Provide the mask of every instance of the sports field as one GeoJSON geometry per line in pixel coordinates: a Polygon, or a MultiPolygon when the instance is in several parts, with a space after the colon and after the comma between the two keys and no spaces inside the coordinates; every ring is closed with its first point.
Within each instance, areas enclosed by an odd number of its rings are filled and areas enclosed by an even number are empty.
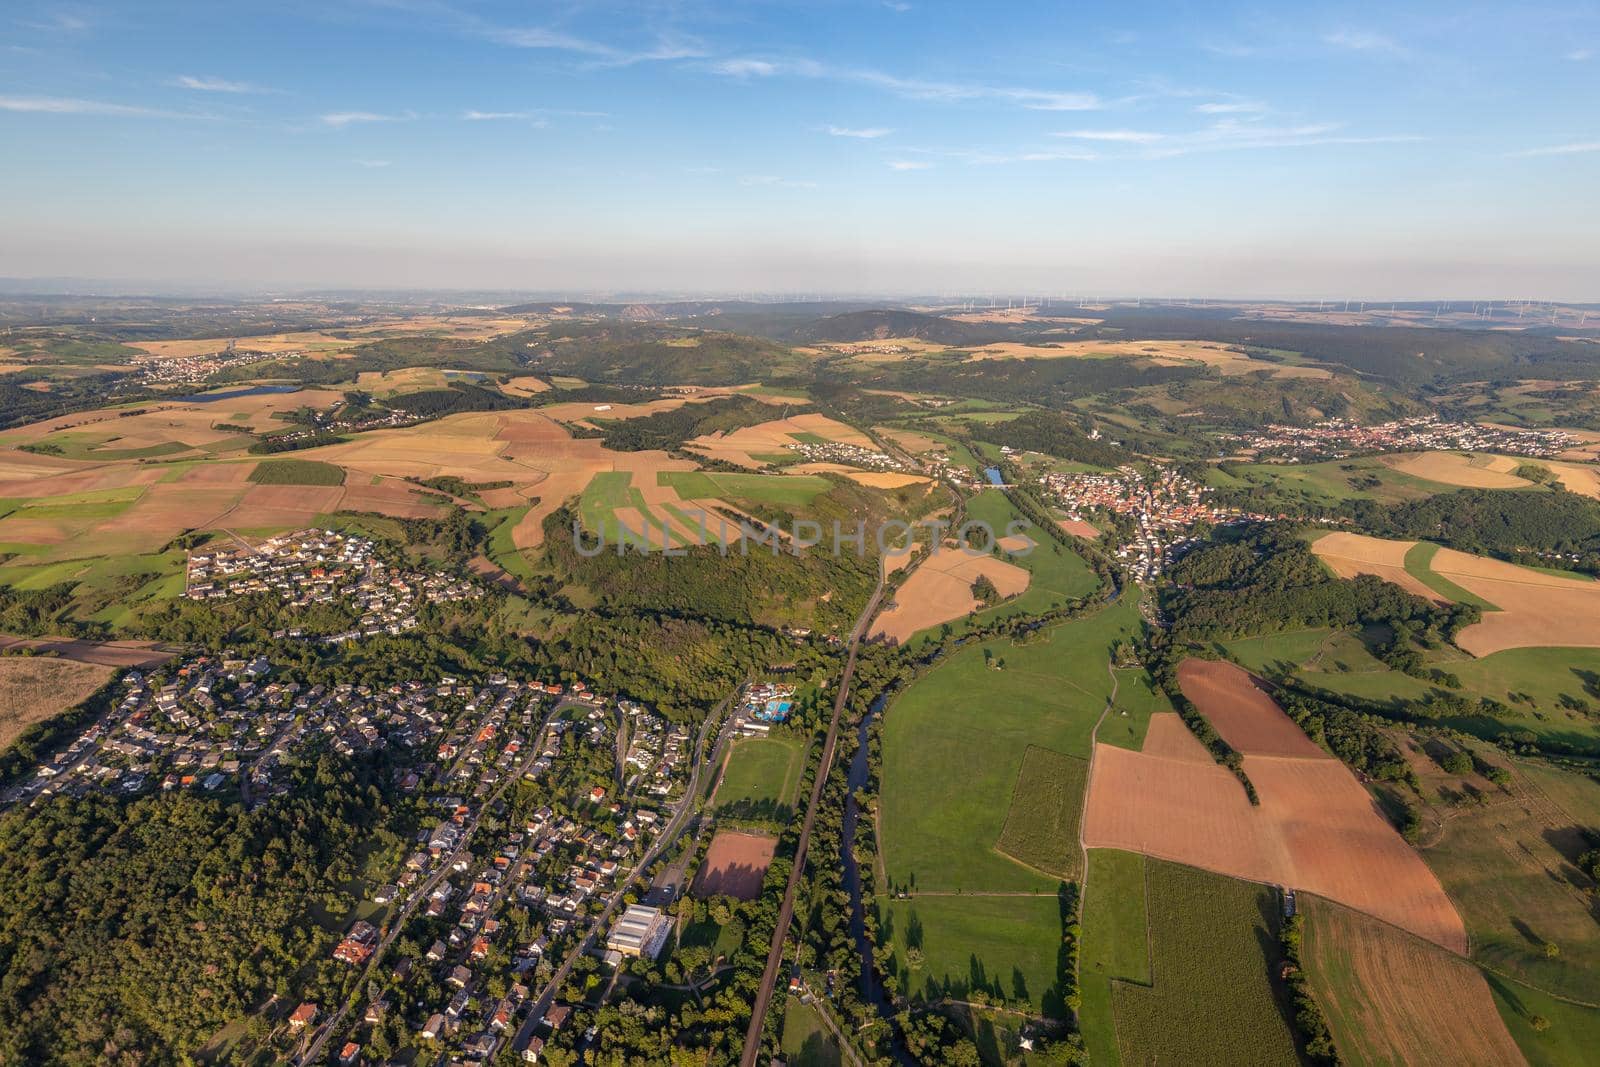
{"type": "Polygon", "coordinates": [[[724,774],[715,794],[718,811],[738,817],[785,821],[793,805],[803,767],[805,743],[802,739],[782,736],[741,738],[733,744],[727,757],[724,774]]]}
{"type": "Polygon", "coordinates": [[[1112,998],[1120,1060],[1125,1067],[1150,1064],[1229,1065],[1240,1063],[1240,1051],[1249,1049],[1248,1063],[1298,1065],[1293,1035],[1268,979],[1278,965],[1277,934],[1279,907],[1275,893],[1263,887],[1155,859],[1145,863],[1146,906],[1150,951],[1150,986],[1121,981],[1113,983],[1112,998]]]}
{"type": "Polygon", "coordinates": [[[787,996],[784,1002],[784,1022],[780,1045],[787,1062],[795,1067],[838,1067],[842,1062],[842,1055],[831,1035],[818,1015],[818,1009],[804,1002],[798,996],[787,996]]]}

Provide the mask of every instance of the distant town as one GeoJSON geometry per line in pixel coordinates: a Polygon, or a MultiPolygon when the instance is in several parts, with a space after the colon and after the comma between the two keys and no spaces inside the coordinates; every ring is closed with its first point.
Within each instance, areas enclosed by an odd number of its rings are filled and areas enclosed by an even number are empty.
{"type": "Polygon", "coordinates": [[[1331,419],[1305,427],[1272,424],[1262,431],[1221,435],[1221,440],[1233,442],[1265,461],[1289,463],[1311,462],[1386,452],[1451,450],[1493,452],[1547,459],[1575,446],[1579,440],[1567,431],[1524,429],[1445,420],[1434,417],[1418,417],[1364,426],[1348,419],[1331,419]]]}

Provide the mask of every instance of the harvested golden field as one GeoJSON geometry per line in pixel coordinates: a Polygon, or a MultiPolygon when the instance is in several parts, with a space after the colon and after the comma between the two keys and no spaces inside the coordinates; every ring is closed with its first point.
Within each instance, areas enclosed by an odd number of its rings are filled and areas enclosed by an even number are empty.
{"type": "Polygon", "coordinates": [[[759,467],[763,463],[757,456],[786,453],[789,445],[799,443],[813,437],[868,448],[873,447],[871,440],[859,431],[819,413],[808,413],[741,428],[730,433],[699,437],[687,443],[686,448],[710,457],[727,460],[744,466],[759,467]]]}
{"type": "Polygon", "coordinates": [[[1378,812],[1370,796],[1341,762],[1324,755],[1305,758],[1246,754],[1243,765],[1261,800],[1253,806],[1233,774],[1210,759],[1198,742],[1184,742],[1177,733],[1187,729],[1173,712],[1153,714],[1144,752],[1096,743],[1082,837],[1086,846],[1125,849],[1250,880],[1313,892],[1388,921],[1462,955],[1468,950],[1465,929],[1434,873],[1378,812]]]}
{"type": "Polygon", "coordinates": [[[934,439],[912,431],[901,430],[878,427],[876,431],[885,438],[910,453],[915,454],[939,450],[944,446],[934,439]]]}
{"type": "Polygon", "coordinates": [[[1340,578],[1353,578],[1362,574],[1370,574],[1393,583],[1414,594],[1435,601],[1441,601],[1440,595],[1405,570],[1405,556],[1418,542],[1387,540],[1356,533],[1335,532],[1322,535],[1310,547],[1340,578]]]}
{"type": "Polygon", "coordinates": [[[4,750],[30,725],[50,718],[84,700],[115,673],[112,667],[56,658],[14,656],[0,656],[0,750],[4,750]]]}
{"type": "Polygon", "coordinates": [[[979,575],[988,577],[1003,598],[1026,591],[1030,576],[1025,569],[973,549],[942,547],[924,560],[895,593],[893,603],[877,617],[874,635],[897,645],[921,630],[963,617],[981,606],[970,588],[979,575]]]}
{"type": "Polygon", "coordinates": [[[793,465],[784,468],[784,473],[801,474],[815,474],[834,473],[871,488],[890,489],[902,488],[909,485],[928,484],[932,479],[922,475],[893,471],[870,471],[835,463],[818,462],[793,465]]]}
{"type": "Polygon", "coordinates": [[[1510,473],[1528,461],[1506,456],[1452,452],[1426,452],[1388,457],[1384,461],[1387,465],[1403,473],[1434,482],[1471,488],[1502,489],[1528,488],[1533,484],[1510,473]]]}
{"type": "Polygon", "coordinates": [[[1501,609],[1483,612],[1482,621],[1460,631],[1455,644],[1476,657],[1511,648],[1530,647],[1600,647],[1600,582],[1546,573],[1449,549],[1439,549],[1432,558],[1431,571],[1501,609]]]}
{"type": "Polygon", "coordinates": [[[1301,960],[1317,1002],[1325,1014],[1343,1061],[1352,1065],[1403,1064],[1413,1067],[1457,1067],[1461,1065],[1506,1065],[1526,1062],[1500,1016],[1483,973],[1475,966],[1422,939],[1372,917],[1315,896],[1303,895],[1298,901],[1304,920],[1301,960]]]}
{"type": "Polygon", "coordinates": [[[1600,500],[1600,468],[1591,463],[1580,463],[1549,461],[1538,462],[1554,471],[1563,487],[1568,491],[1600,500]]]}
{"type": "Polygon", "coordinates": [[[1180,663],[1177,674],[1181,690],[1232,748],[1246,755],[1270,755],[1317,759],[1326,755],[1270,697],[1247,671],[1229,662],[1189,658],[1180,663]]]}
{"type": "Polygon", "coordinates": [[[543,392],[549,391],[552,387],[548,381],[534,376],[521,376],[510,379],[500,386],[501,390],[510,395],[524,397],[534,396],[543,392]]]}
{"type": "Polygon", "coordinates": [[[1111,357],[1144,358],[1165,365],[1201,364],[1216,369],[1225,376],[1239,375],[1265,371],[1277,378],[1331,378],[1331,372],[1322,368],[1279,363],[1253,358],[1246,353],[1230,346],[1214,342],[1183,340],[1172,341],[1152,340],[1148,341],[1072,341],[1035,345],[1007,342],[983,346],[973,351],[973,359],[1103,358],[1111,357]]]}

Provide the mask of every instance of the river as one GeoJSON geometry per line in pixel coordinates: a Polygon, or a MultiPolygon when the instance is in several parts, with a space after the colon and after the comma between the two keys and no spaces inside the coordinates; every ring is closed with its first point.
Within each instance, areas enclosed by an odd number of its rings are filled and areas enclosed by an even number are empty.
{"type": "Polygon", "coordinates": [[[848,771],[847,780],[848,790],[842,824],[841,853],[845,887],[849,895],[851,908],[849,929],[860,956],[862,979],[861,996],[890,1027],[892,1056],[902,1067],[913,1067],[916,1063],[901,1045],[894,1031],[895,1006],[877,979],[874,967],[873,946],[866,933],[860,871],[852,846],[860,814],[855,792],[866,785],[869,774],[868,736],[874,719],[882,712],[889,696],[882,694],[873,701],[857,728],[858,745],[848,771]]]}

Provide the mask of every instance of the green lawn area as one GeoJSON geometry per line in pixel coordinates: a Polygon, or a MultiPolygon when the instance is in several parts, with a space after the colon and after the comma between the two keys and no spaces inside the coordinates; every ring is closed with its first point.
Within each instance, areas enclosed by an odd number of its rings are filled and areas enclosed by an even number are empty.
{"type": "Polygon", "coordinates": [[[658,484],[672,487],[684,499],[722,499],[734,502],[743,501],[787,507],[801,507],[834,486],[826,478],[814,475],[746,474],[697,471],[662,471],[657,474],[658,484]]]}
{"type": "Polygon", "coordinates": [[[1079,1022],[1091,1063],[1101,1067],[1116,1067],[1120,1063],[1112,1005],[1113,981],[1120,980],[1148,985],[1151,981],[1145,898],[1145,859],[1140,854],[1104,849],[1090,850],[1086,894],[1081,921],[1079,979],[1081,1002],[1079,1022]]]}
{"type": "MultiPolygon", "coordinates": [[[[1441,837],[1420,850],[1422,857],[1439,879],[1460,914],[1470,938],[1472,959],[1488,968],[1551,993],[1589,1003],[1600,1003],[1600,932],[1589,882],[1578,874],[1567,858],[1585,846],[1567,814],[1551,813],[1544,804],[1510,799],[1497,790],[1486,805],[1461,809],[1440,797],[1435,809],[1447,822],[1441,837]],[[1555,956],[1547,955],[1548,943],[1557,947],[1555,956]]],[[[1552,788],[1548,777],[1573,773],[1552,769],[1534,781],[1545,794],[1564,795],[1562,790],[1552,788]]]]}
{"type": "Polygon", "coordinates": [[[1398,471],[1374,458],[1337,460],[1306,464],[1229,463],[1227,472],[1213,465],[1207,472],[1207,483],[1220,488],[1239,489],[1267,487],[1308,504],[1323,505],[1357,499],[1393,504],[1453,491],[1458,487],[1423,479],[1398,471]]]}
{"type": "Polygon", "coordinates": [[[581,494],[579,502],[579,514],[585,528],[602,535],[609,546],[619,543],[621,527],[613,515],[616,508],[635,506],[631,472],[623,471],[597,472],[581,494]]]}
{"type": "Polygon", "coordinates": [[[781,1038],[782,1051],[791,1067],[837,1067],[842,1061],[842,1055],[834,1040],[818,1015],[817,1009],[795,996],[787,996],[785,1000],[783,1032],[781,1038]]]}
{"type": "Polygon", "coordinates": [[[787,435],[799,443],[815,445],[820,445],[827,444],[828,440],[820,435],[809,431],[801,431],[797,432],[791,432],[787,435]]]}
{"type": "Polygon", "coordinates": [[[527,556],[513,543],[513,532],[528,510],[528,506],[486,512],[482,519],[491,528],[486,547],[486,555],[491,561],[518,579],[531,584],[536,581],[535,571],[527,556]]]}
{"type": "Polygon", "coordinates": [[[344,484],[345,472],[341,467],[323,461],[290,458],[264,460],[258,463],[247,478],[250,482],[265,485],[336,486],[344,484]]]}
{"type": "Polygon", "coordinates": [[[1058,982],[1062,928],[1061,905],[1054,892],[1035,897],[924,896],[888,901],[880,915],[880,931],[894,946],[896,974],[900,976],[902,994],[929,1002],[947,996],[965,1000],[976,990],[985,990],[991,999],[1022,1003],[1058,1018],[1063,1011],[1058,982]],[[909,953],[914,947],[921,955],[921,962],[914,967],[909,953]]]}
{"type": "Polygon", "coordinates": [[[1142,668],[1121,668],[1116,671],[1118,685],[1115,699],[1111,710],[1101,724],[1095,737],[1098,741],[1135,751],[1141,751],[1152,713],[1174,711],[1165,694],[1158,690],[1148,673],[1142,668]]]}
{"type": "MultiPolygon", "coordinates": [[[[1050,533],[1039,529],[1014,508],[1002,490],[990,489],[979,492],[968,501],[966,521],[986,523],[997,539],[1005,537],[1009,523],[1020,523],[1021,532],[1035,543],[1028,555],[1003,554],[1003,558],[1030,571],[1029,587],[1017,597],[949,624],[956,633],[964,632],[975,623],[980,624],[1021,614],[1035,614],[1089,595],[1098,586],[1098,576],[1078,554],[1055,541],[1050,533]]],[[[937,640],[939,628],[930,627],[911,638],[908,643],[937,640]]]]}
{"type": "Polygon", "coordinates": [[[1154,859],[1146,861],[1146,893],[1152,985],[1114,982],[1112,997],[1120,1059],[1123,1064],[1229,1065],[1240,1062],[1241,1051],[1247,1049],[1250,1064],[1299,1064],[1293,1034],[1281,1011],[1268,975],[1277,967],[1277,895],[1261,886],[1154,859]]]}
{"type": "Polygon", "coordinates": [[[916,890],[1054,892],[1056,879],[1031,870],[997,852],[1028,747],[1035,746],[1063,756],[1088,758],[1094,724],[1105,706],[1111,682],[1107,666],[1112,643],[1134,631],[1140,622],[1135,603],[1128,597],[1090,617],[1063,623],[1020,646],[1003,637],[960,649],[908,687],[890,707],[884,719],[881,818],[885,866],[893,884],[916,890]],[[986,665],[985,650],[1005,668],[996,670],[986,665]]]}
{"type": "Polygon", "coordinates": [[[1517,1045],[1532,1067],[1573,1067],[1594,1062],[1596,1050],[1600,1048],[1600,1010],[1557,999],[1527,986],[1491,972],[1486,972],[1486,977],[1500,1014],[1517,1045]],[[1538,1016],[1550,1025],[1541,1032],[1535,1028],[1531,1021],[1538,1016]]]}
{"type": "Polygon", "coordinates": [[[740,818],[751,818],[784,822],[791,813],[803,768],[806,743],[799,737],[769,736],[738,739],[731,747],[723,777],[715,796],[718,812],[740,818]]]}
{"type": "Polygon", "coordinates": [[[1499,611],[1496,606],[1434,572],[1431,568],[1431,562],[1440,547],[1430,542],[1419,542],[1407,551],[1404,561],[1405,570],[1435,592],[1454,602],[1475,605],[1486,611],[1499,611]]]}
{"type": "MultiPolygon", "coordinates": [[[[1481,715],[1446,717],[1438,722],[1491,741],[1510,731],[1528,730],[1546,741],[1557,741],[1600,754],[1600,722],[1573,706],[1578,701],[1600,704],[1600,694],[1589,687],[1600,682],[1600,649],[1576,648],[1514,648],[1475,659],[1448,648],[1425,653],[1429,665],[1455,675],[1462,684],[1461,694],[1500,701],[1510,710],[1499,716],[1481,715]]],[[[1295,674],[1310,687],[1391,707],[1449,689],[1390,669],[1370,653],[1355,632],[1318,628],[1220,643],[1217,649],[1248,669],[1273,679],[1295,674]]]]}

